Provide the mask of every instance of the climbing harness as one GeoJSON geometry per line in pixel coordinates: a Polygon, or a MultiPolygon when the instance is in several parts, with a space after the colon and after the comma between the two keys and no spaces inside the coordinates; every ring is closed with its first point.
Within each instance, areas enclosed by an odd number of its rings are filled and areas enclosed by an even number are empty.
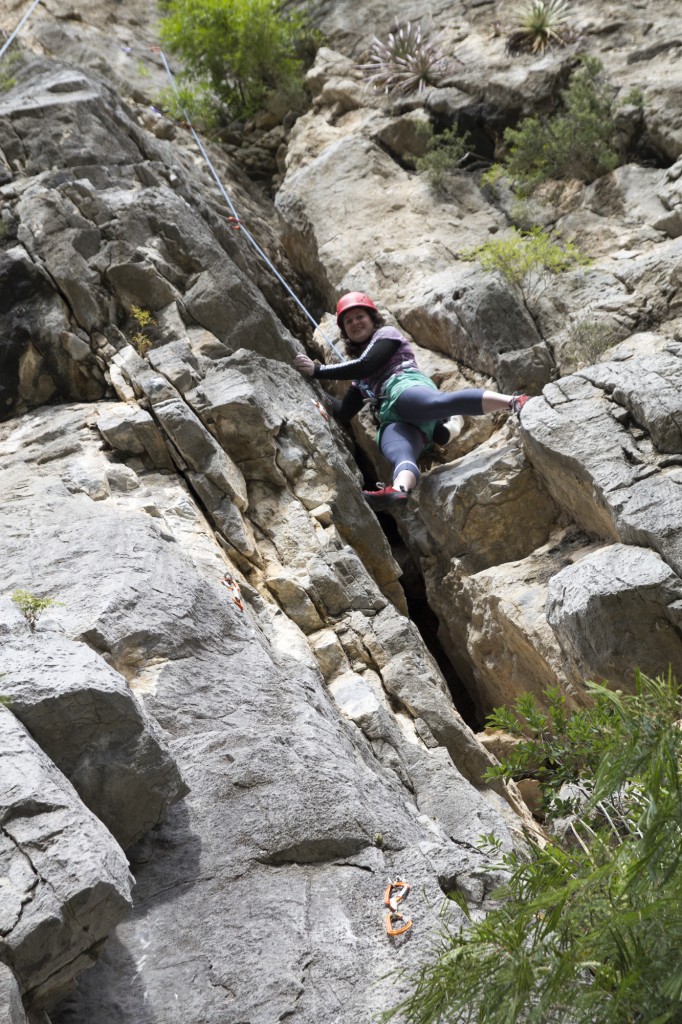
{"type": "Polygon", "coordinates": [[[243,612],[245,609],[245,604],[243,599],[241,596],[241,591],[239,583],[227,572],[219,578],[221,583],[229,590],[232,595],[232,600],[239,610],[243,612]]]}
{"type": "Polygon", "coordinates": [[[33,2],[12,33],[0,49],[0,59],[2,57],[16,36],[17,36],[37,5],[42,1],[40,0],[33,0],[33,2]]]}
{"type": "Polygon", "coordinates": [[[319,324],[294,292],[267,255],[241,220],[194,127],[188,112],[183,106],[175,82],[174,78],[164,52],[160,47],[150,47],[150,51],[159,54],[179,105],[183,113],[189,129],[220,191],[230,210],[231,214],[228,220],[234,230],[240,230],[252,247],[279,281],[304,314],[314,328],[332,350],[340,361],[344,361],[343,355],[330,339],[326,337],[319,324]]]}
{"type": "Polygon", "coordinates": [[[394,880],[389,879],[384,895],[384,903],[389,909],[384,918],[385,927],[388,936],[398,936],[408,931],[412,926],[412,921],[408,911],[404,910],[402,912],[398,910],[398,905],[410,892],[410,885],[403,879],[398,878],[394,880]]]}

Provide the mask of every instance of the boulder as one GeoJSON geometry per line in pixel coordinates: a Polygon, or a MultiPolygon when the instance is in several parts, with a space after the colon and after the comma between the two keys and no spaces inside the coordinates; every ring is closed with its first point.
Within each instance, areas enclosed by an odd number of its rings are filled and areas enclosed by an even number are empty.
{"type": "Polygon", "coordinates": [[[188,792],[173,758],[155,723],[132,694],[125,679],[85,644],[72,641],[40,626],[33,634],[27,627],[3,643],[3,675],[0,687],[14,714],[73,785],[83,802],[106,826],[125,850],[164,818],[170,805],[188,792]]]}
{"type": "Polygon", "coordinates": [[[640,547],[615,544],[587,554],[572,565],[560,570],[549,582],[547,597],[547,620],[553,629],[570,665],[570,673],[634,692],[636,670],[640,669],[649,676],[665,675],[682,663],[682,580],[656,553],[640,547]]]}
{"type": "Polygon", "coordinates": [[[636,373],[640,360],[598,365],[547,387],[542,398],[533,399],[525,406],[521,421],[523,444],[533,465],[542,476],[552,497],[588,532],[603,539],[649,547],[658,552],[678,574],[682,569],[682,534],[680,523],[679,469],[675,456],[666,457],[656,446],[677,446],[679,434],[674,422],[675,395],[666,400],[667,378],[679,374],[680,358],[672,351],[671,358],[654,355],[641,363],[641,373],[636,373]],[[630,426],[630,407],[635,411],[642,424],[639,433],[630,426]],[[657,407],[662,388],[663,401],[660,411],[657,407]],[[655,374],[655,365],[661,365],[662,374],[655,374]],[[648,432],[647,416],[650,422],[651,441],[648,432]]]}
{"type": "Polygon", "coordinates": [[[494,707],[510,704],[523,693],[532,692],[540,699],[548,686],[557,686],[565,693],[568,705],[574,707],[584,702],[583,674],[567,672],[566,659],[546,615],[548,583],[559,570],[589,548],[589,539],[574,529],[555,531],[548,542],[523,559],[492,566],[470,574],[457,559],[451,559],[445,572],[437,557],[426,560],[424,566],[428,599],[439,618],[439,639],[483,719],[494,707]]]}
{"type": "Polygon", "coordinates": [[[0,957],[14,972],[27,1008],[50,1006],[70,988],[76,975],[96,959],[105,938],[128,912],[131,904],[131,880],[125,855],[103,824],[83,806],[75,791],[8,710],[0,706],[0,860],[4,882],[0,913],[0,957]]]}
{"type": "Polygon", "coordinates": [[[430,535],[429,550],[444,561],[457,557],[470,572],[524,557],[546,542],[558,515],[556,506],[532,468],[516,439],[504,442],[499,436],[457,461],[432,469],[420,482],[418,514],[430,535]]]}

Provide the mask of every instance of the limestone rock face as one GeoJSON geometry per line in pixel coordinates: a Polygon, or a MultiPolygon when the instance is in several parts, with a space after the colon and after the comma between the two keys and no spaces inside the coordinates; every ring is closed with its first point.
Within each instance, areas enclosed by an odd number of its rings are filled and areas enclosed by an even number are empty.
{"type": "Polygon", "coordinates": [[[106,828],[82,805],[75,791],[6,708],[0,708],[0,860],[4,882],[0,909],[0,956],[13,969],[27,1006],[50,1006],[67,990],[78,973],[93,962],[100,943],[130,908],[131,881],[125,856],[106,828]]]}
{"type": "Polygon", "coordinates": [[[589,369],[546,388],[543,398],[529,402],[522,423],[526,450],[556,501],[566,509],[584,529],[603,538],[652,547],[679,573],[682,569],[682,537],[680,525],[679,467],[665,456],[668,449],[679,450],[679,433],[674,421],[677,396],[671,393],[682,364],[675,347],[665,357],[589,369]],[[660,365],[660,376],[652,370],[660,365]]]}
{"type": "Polygon", "coordinates": [[[107,827],[124,849],[133,843],[164,818],[170,804],[184,795],[187,789],[156,725],[133,696],[126,681],[89,647],[69,640],[54,632],[40,629],[32,635],[27,628],[2,642],[3,664],[2,690],[14,713],[75,788],[84,802],[107,827]]]}
{"type": "Polygon", "coordinates": [[[587,674],[591,680],[616,680],[633,688],[636,667],[651,676],[665,674],[682,663],[682,642],[680,638],[680,616],[682,612],[682,579],[652,550],[615,544],[588,555],[575,564],[560,571],[550,580],[547,599],[547,618],[572,664],[572,675],[587,674]]]}
{"type": "MultiPolygon", "coordinates": [[[[495,879],[476,839],[492,831],[507,851],[534,825],[517,789],[482,781],[493,757],[453,706],[451,693],[468,688],[477,724],[491,707],[556,684],[572,708],[584,702],[586,675],[628,688],[636,662],[652,673],[680,660],[680,280],[682,174],[675,3],[611,12],[592,0],[572,14],[585,51],[600,56],[618,93],[617,132],[633,162],[594,183],[551,183],[525,207],[481,184],[481,170],[502,155],[504,130],[524,115],[555,111],[577,55],[572,47],[514,58],[505,52],[506,16],[488,3],[435,3],[431,30],[450,60],[441,83],[391,98],[367,86],[358,67],[372,39],[417,16],[413,4],[314,0],[310,12],[330,40],[308,73],[313,106],[303,115],[271,109],[208,150],[240,213],[240,229],[189,134],[150,106],[165,82],[148,4],[92,0],[86,18],[65,0],[53,0],[28,22],[25,57],[0,97],[0,637],[2,664],[0,721],[14,738],[1,749],[14,802],[1,823],[6,842],[0,951],[19,983],[31,1024],[270,1024],[275,1020],[364,1024],[406,994],[409,974],[432,953],[443,894],[457,888],[484,914],[495,879]],[[245,225],[318,317],[345,290],[360,288],[414,341],[421,367],[444,389],[477,386],[533,393],[518,422],[503,415],[451,422],[452,442],[426,459],[419,489],[405,507],[377,519],[360,488],[385,474],[367,411],[346,432],[327,417],[324,390],[290,366],[302,343],[322,361],[339,335],[331,315],[312,339],[300,311],[246,240],[245,225]],[[533,222],[579,242],[593,265],[538,282],[531,295],[484,271],[467,250],[533,222]],[[469,132],[471,152],[440,196],[414,162],[427,146],[428,126],[469,132]],[[395,944],[384,935],[385,876],[409,878],[414,927],[395,944]],[[277,168],[277,210],[245,176],[265,152],[277,168]],[[54,600],[31,629],[10,597],[17,588],[54,600]],[[105,824],[126,847],[137,882],[130,914],[126,859],[105,824]],[[57,1007],[77,973],[102,954],[57,1007]]],[[[0,990],[0,1006],[25,1024],[9,980],[0,990]]]]}
{"type": "Polygon", "coordinates": [[[27,1024],[27,1018],[22,1005],[20,992],[15,978],[10,970],[4,964],[0,964],[0,1011],[7,1024],[27,1024]]]}
{"type": "MultiPolygon", "coordinates": [[[[353,725],[339,714],[297,629],[283,645],[278,641],[280,611],[253,595],[241,610],[219,581],[229,563],[196,514],[193,535],[188,530],[188,509],[173,517],[171,501],[163,511],[161,478],[153,471],[141,471],[139,488],[114,491],[100,501],[60,483],[74,444],[93,478],[106,475],[108,456],[97,445],[98,434],[83,424],[87,408],[62,409],[63,433],[40,449],[30,441],[56,422],[52,411],[40,410],[20,421],[21,455],[52,449],[52,458],[36,467],[32,491],[15,487],[14,421],[3,426],[6,497],[1,532],[14,572],[3,579],[8,589],[30,581],[34,550],[40,549],[41,585],[61,602],[40,619],[34,639],[58,625],[72,641],[86,642],[124,674],[165,731],[190,792],[131,853],[137,881],[135,910],[95,971],[85,974],[63,1010],[88,1020],[104,1018],[115,1004],[131,1020],[144,1004],[158,1021],[178,1019],[177,1014],[223,1020],[226,992],[236,1012],[265,1020],[296,1007],[306,1020],[330,1020],[339,1012],[322,999],[330,976],[351,1020],[361,1021],[390,995],[376,995],[392,962],[392,949],[377,939],[385,874],[407,874],[438,901],[439,881],[456,877],[482,901],[486,892],[476,881],[483,857],[473,851],[477,829],[493,827],[508,846],[513,838],[498,805],[491,806],[467,777],[479,777],[488,758],[456,714],[418,636],[383,598],[380,614],[368,607],[347,614],[339,639],[351,658],[354,642],[404,707],[411,730],[404,740],[385,697],[385,727],[397,753],[379,762],[370,746],[377,728],[370,718],[353,725]],[[182,949],[187,990],[179,1009],[168,998],[168,975],[179,985],[176,965],[182,949]],[[440,786],[457,796],[467,813],[437,814],[440,786]],[[355,980],[360,959],[373,982],[359,992],[355,980]],[[343,938],[331,947],[323,940],[330,920],[343,938]],[[459,751],[463,770],[457,771],[448,750],[459,751]],[[407,631],[412,647],[399,649],[407,631]],[[153,959],[144,956],[153,935],[153,959]]],[[[438,917],[419,902],[424,921],[418,942],[405,947],[402,960],[415,963],[438,917]]]]}

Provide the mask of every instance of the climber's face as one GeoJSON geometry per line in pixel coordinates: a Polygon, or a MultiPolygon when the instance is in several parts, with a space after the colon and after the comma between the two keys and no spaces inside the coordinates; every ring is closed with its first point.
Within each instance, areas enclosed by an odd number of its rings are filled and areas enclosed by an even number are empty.
{"type": "Polygon", "coordinates": [[[355,345],[367,342],[374,332],[375,328],[374,323],[368,311],[361,307],[353,307],[344,314],[343,321],[344,330],[349,341],[355,345]]]}

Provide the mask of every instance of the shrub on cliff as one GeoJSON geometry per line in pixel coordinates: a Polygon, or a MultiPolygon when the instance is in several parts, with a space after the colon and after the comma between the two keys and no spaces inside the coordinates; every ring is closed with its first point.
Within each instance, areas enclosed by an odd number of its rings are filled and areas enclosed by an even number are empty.
{"type": "MultiPolygon", "coordinates": [[[[383,1019],[402,1013],[407,1024],[548,1024],[677,1024],[682,1017],[682,694],[673,676],[652,680],[638,673],[636,694],[627,695],[588,683],[597,705],[568,718],[558,704],[546,715],[533,706],[517,707],[505,725],[518,726],[527,738],[529,757],[551,772],[552,764],[577,780],[587,801],[571,821],[571,843],[530,841],[528,855],[505,854],[494,869],[508,872],[507,881],[493,895],[502,902],[483,921],[477,920],[466,929],[445,931],[435,959],[420,970],[412,996],[383,1019]]],[[[518,759],[501,774],[511,777],[521,769],[518,759]]],[[[460,893],[451,895],[469,917],[469,909],[460,893]]]]}
{"type": "Polygon", "coordinates": [[[277,92],[299,99],[303,92],[303,63],[301,56],[311,32],[303,15],[293,10],[283,13],[279,0],[163,0],[161,6],[164,16],[160,28],[162,41],[185,62],[188,76],[196,82],[209,85],[234,117],[247,117],[263,107],[272,93],[277,92]]]}
{"type": "Polygon", "coordinates": [[[615,145],[614,107],[614,93],[604,80],[600,60],[590,57],[584,57],[581,68],[572,75],[568,86],[563,95],[564,110],[549,118],[533,117],[524,119],[517,128],[508,128],[503,136],[510,149],[504,171],[522,187],[529,190],[543,180],[576,178],[589,182],[614,169],[621,161],[615,145]]]}
{"type": "Polygon", "coordinates": [[[477,260],[485,270],[497,272],[517,291],[527,307],[546,286],[552,276],[566,271],[574,267],[589,265],[590,260],[571,242],[555,241],[538,226],[527,232],[522,232],[514,228],[506,237],[491,240],[479,246],[459,253],[463,260],[477,260]]]}

